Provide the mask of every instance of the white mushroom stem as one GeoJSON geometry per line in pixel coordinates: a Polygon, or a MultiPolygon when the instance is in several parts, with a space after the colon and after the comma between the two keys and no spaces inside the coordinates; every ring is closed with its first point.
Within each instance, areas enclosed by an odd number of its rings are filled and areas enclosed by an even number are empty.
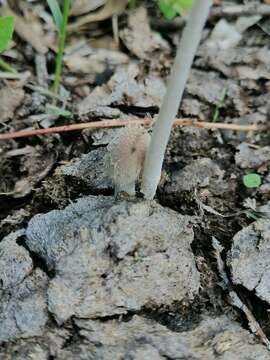
{"type": "Polygon", "coordinates": [[[155,195],[158,184],[160,180],[161,173],[164,156],[170,134],[183,94],[188,77],[193,61],[196,52],[200,41],[202,32],[212,4],[212,0],[195,0],[191,13],[179,44],[175,60],[168,85],[167,91],[162,104],[157,121],[156,121],[151,139],[150,146],[146,156],[143,175],[142,188],[145,198],[152,199],[155,195]]]}

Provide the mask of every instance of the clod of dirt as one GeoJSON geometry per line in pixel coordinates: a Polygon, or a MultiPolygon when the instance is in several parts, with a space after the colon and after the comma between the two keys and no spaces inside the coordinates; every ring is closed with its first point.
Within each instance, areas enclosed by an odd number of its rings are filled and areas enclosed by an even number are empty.
{"type": "Polygon", "coordinates": [[[214,185],[222,180],[224,173],[215,162],[208,158],[203,158],[201,159],[195,160],[180,170],[176,171],[172,173],[171,180],[165,187],[166,193],[179,193],[183,191],[190,191],[196,188],[201,188],[209,186],[214,185]]]}
{"type": "Polygon", "coordinates": [[[191,98],[193,97],[187,97],[189,98],[184,98],[181,105],[181,109],[184,113],[186,115],[191,116],[195,116],[203,120],[205,115],[203,109],[206,105],[196,99],[191,98]]]}
{"type": "Polygon", "coordinates": [[[0,221],[0,233],[7,234],[11,233],[11,232],[22,228],[23,226],[23,222],[28,218],[30,218],[31,213],[27,210],[29,209],[20,208],[22,209],[17,209],[15,210],[9,215],[1,220],[0,221]]]}
{"type": "Polygon", "coordinates": [[[61,328],[48,328],[46,327],[42,335],[29,338],[19,338],[14,342],[10,342],[4,344],[6,345],[0,348],[0,359],[11,360],[47,360],[51,358],[56,359],[56,354],[65,346],[65,342],[69,341],[71,335],[67,329],[61,328]]]}
{"type": "Polygon", "coordinates": [[[149,20],[146,9],[142,7],[133,12],[129,14],[128,24],[128,28],[126,28],[120,32],[120,36],[126,47],[135,55],[140,59],[145,60],[151,60],[154,58],[158,57],[158,54],[154,55],[154,52],[164,53],[169,53],[169,48],[168,44],[159,34],[152,31],[149,24],[149,20]]]}
{"type": "Polygon", "coordinates": [[[110,197],[98,197],[90,196],[79,200],[62,211],[53,211],[44,215],[37,215],[30,221],[27,231],[27,244],[30,249],[44,258],[50,268],[56,268],[56,277],[51,280],[48,293],[48,307],[60,324],[73,315],[85,318],[94,318],[126,313],[130,311],[136,311],[146,307],[153,308],[157,307],[168,306],[177,301],[190,301],[198,291],[200,283],[199,276],[190,247],[193,237],[193,233],[189,223],[189,217],[182,216],[171,210],[162,207],[154,202],[143,202],[136,203],[124,201],[118,202],[110,197]]]}
{"type": "Polygon", "coordinates": [[[179,164],[184,164],[188,165],[194,159],[194,155],[197,156],[205,157],[205,154],[210,154],[212,149],[217,146],[217,142],[214,136],[205,129],[192,128],[186,127],[179,129],[178,127],[174,127],[172,131],[166,152],[165,163],[170,170],[170,165],[173,165],[179,168],[179,164]]]}
{"type": "Polygon", "coordinates": [[[227,262],[231,270],[232,278],[233,283],[242,285],[251,291],[255,291],[256,295],[263,300],[267,301],[270,305],[270,285],[269,281],[270,271],[270,265],[269,261],[270,251],[270,222],[269,218],[264,220],[260,220],[253,223],[236,234],[233,239],[233,244],[227,262]]]}
{"type": "MultiPolygon", "coordinates": [[[[101,128],[99,129],[94,130],[96,131],[91,132],[91,136],[93,141],[93,145],[95,146],[106,145],[112,141],[120,132],[121,134],[121,128],[101,128]]],[[[134,120],[139,118],[134,117],[134,120]]]]}
{"type": "MultiPolygon", "coordinates": [[[[257,207],[257,209],[260,213],[264,214],[262,215],[270,219],[270,201],[264,205],[257,207]]],[[[268,183],[268,187],[270,187],[270,183],[268,183]]],[[[270,177],[269,175],[269,179],[270,181],[270,177]]]]}
{"type": "Polygon", "coordinates": [[[40,181],[47,176],[54,164],[57,156],[51,149],[46,149],[45,147],[37,146],[35,147],[26,147],[23,149],[17,149],[7,152],[3,158],[3,165],[1,164],[4,170],[2,177],[3,181],[0,185],[0,192],[4,195],[12,196],[16,198],[26,197],[40,181]],[[14,166],[14,170],[12,174],[7,171],[5,173],[5,168],[9,169],[8,165],[11,157],[17,157],[19,166],[14,166]],[[8,183],[9,189],[5,189],[5,185],[6,181],[8,183]],[[19,170],[20,176],[16,179],[17,172],[19,170]],[[9,180],[9,176],[13,181],[16,180],[14,184],[9,180]],[[2,191],[1,186],[4,186],[2,191]]]}
{"type": "Polygon", "coordinates": [[[127,64],[130,60],[128,56],[120,51],[107,49],[95,49],[86,44],[82,49],[70,51],[70,54],[66,55],[64,60],[66,64],[72,73],[85,73],[88,77],[91,73],[95,78],[97,74],[103,74],[107,69],[113,70],[118,66],[122,66],[127,64]]]}
{"type": "Polygon", "coordinates": [[[143,107],[143,108],[156,107],[160,106],[161,102],[166,90],[164,82],[160,78],[153,76],[146,77],[143,81],[139,81],[135,78],[139,75],[139,68],[135,63],[131,63],[127,68],[123,67],[116,72],[109,81],[108,83],[101,86],[96,87],[82,102],[78,104],[78,111],[79,115],[91,114],[102,111],[102,109],[107,109],[112,105],[119,105],[143,107]]]}
{"type": "Polygon", "coordinates": [[[0,359],[11,360],[33,360],[31,359],[40,360],[45,360],[49,359],[49,352],[42,343],[41,339],[39,344],[37,338],[34,338],[30,340],[23,339],[23,340],[18,339],[15,344],[9,343],[5,346],[5,350],[0,348],[0,359]]]}
{"type": "Polygon", "coordinates": [[[17,239],[24,234],[24,230],[20,230],[10,234],[6,237],[0,242],[0,291],[8,289],[20,284],[25,277],[29,275],[33,268],[32,260],[27,250],[23,247],[18,245],[16,242],[17,239]]]}
{"type": "Polygon", "coordinates": [[[235,156],[235,160],[236,164],[242,168],[246,168],[255,169],[264,164],[264,163],[268,163],[270,160],[270,146],[266,146],[261,148],[255,149],[251,147],[250,147],[248,143],[241,143],[237,148],[238,152],[235,156]]]}
{"type": "Polygon", "coordinates": [[[67,177],[71,178],[72,180],[82,182],[88,186],[93,190],[105,190],[113,188],[113,183],[111,179],[107,174],[105,170],[105,157],[107,153],[107,148],[100,148],[96,150],[93,150],[87,154],[83,155],[80,159],[69,165],[63,166],[61,172],[67,177]]]}
{"type": "Polygon", "coordinates": [[[211,35],[209,39],[206,43],[209,46],[215,49],[217,52],[221,49],[222,50],[228,49],[237,45],[241,41],[243,32],[244,32],[250,27],[258,23],[261,18],[261,15],[255,15],[253,16],[243,17],[239,17],[235,24],[229,22],[223,18],[219,20],[212,31],[211,35]]]}
{"type": "Polygon", "coordinates": [[[8,120],[13,118],[15,110],[20,106],[24,98],[24,93],[23,89],[19,87],[15,88],[6,86],[1,89],[0,90],[0,117],[1,123],[3,123],[8,120]]]}
{"type": "Polygon", "coordinates": [[[121,322],[114,320],[103,322],[91,320],[75,320],[76,324],[80,329],[79,333],[85,340],[84,344],[78,345],[71,345],[59,352],[59,356],[56,360],[73,360],[75,355],[77,359],[84,359],[78,354],[93,354],[93,358],[105,360],[136,359],[136,360],[147,359],[161,360],[170,359],[192,359],[197,360],[202,359],[213,360],[217,359],[224,360],[244,360],[257,358],[261,360],[269,360],[269,353],[265,347],[256,343],[254,337],[247,331],[241,328],[240,325],[225,316],[221,316],[216,318],[207,317],[193,330],[177,333],[172,332],[165,327],[151,320],[138,316],[134,316],[129,322],[121,322]]]}
{"type": "Polygon", "coordinates": [[[222,79],[221,76],[214,72],[210,72],[206,73],[202,71],[198,70],[192,70],[190,74],[189,79],[187,85],[187,92],[193,96],[197,97],[203,101],[218,106],[224,106],[227,108],[233,108],[241,115],[247,113],[247,104],[242,91],[239,85],[235,82],[231,80],[222,79]],[[207,83],[207,88],[203,85],[207,83]],[[224,96],[224,90],[226,95],[224,96]]]}
{"type": "Polygon", "coordinates": [[[28,339],[19,339],[15,342],[10,342],[0,349],[0,358],[16,360],[46,360],[51,357],[57,360],[83,360],[87,359],[110,360],[120,360],[125,359],[140,360],[144,359],[163,360],[169,359],[176,360],[180,359],[209,360],[246,360],[250,359],[269,360],[269,353],[263,345],[257,343],[254,337],[237,323],[225,316],[221,316],[216,318],[206,317],[195,329],[179,333],[174,332],[152,320],[135,315],[130,321],[109,320],[105,322],[97,320],[86,320],[74,319],[77,339],[65,329],[47,329],[42,336],[28,339]]]}
{"type": "Polygon", "coordinates": [[[266,47],[241,47],[237,47],[224,50],[217,51],[206,46],[202,46],[198,53],[199,57],[195,63],[198,66],[217,70],[229,78],[258,80],[261,79],[270,79],[269,66],[268,60],[270,55],[270,50],[266,47]]]}
{"type": "MultiPolygon", "coordinates": [[[[264,199],[269,200],[270,200],[270,172],[265,176],[264,181],[264,183],[259,187],[258,191],[262,196],[264,199]]],[[[270,203],[268,206],[270,207],[270,203]]],[[[269,216],[270,218],[270,213],[269,216]]]]}
{"type": "Polygon", "coordinates": [[[3,341],[13,340],[20,337],[40,336],[48,319],[47,312],[46,296],[47,282],[47,276],[39,269],[37,269],[27,277],[17,286],[8,289],[8,291],[0,290],[0,342],[3,341]]]}
{"type": "Polygon", "coordinates": [[[221,19],[215,26],[207,42],[208,46],[213,48],[218,51],[221,49],[227,49],[236,46],[240,41],[242,37],[240,32],[238,30],[235,25],[230,23],[225,19],[221,19]]]}

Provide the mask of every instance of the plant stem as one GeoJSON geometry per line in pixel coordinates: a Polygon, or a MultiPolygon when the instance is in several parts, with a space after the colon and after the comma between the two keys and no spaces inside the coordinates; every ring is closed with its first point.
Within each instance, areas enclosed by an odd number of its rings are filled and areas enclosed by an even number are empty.
{"type": "Polygon", "coordinates": [[[0,68],[10,73],[17,74],[17,73],[16,69],[15,69],[5,61],[1,58],[0,59],[0,68]]]}
{"type": "Polygon", "coordinates": [[[70,0],[64,0],[63,7],[63,19],[59,36],[59,46],[57,55],[55,71],[53,88],[52,89],[55,94],[58,94],[60,84],[61,80],[62,66],[64,52],[67,27],[69,12],[70,4],[70,0]]]}
{"type": "Polygon", "coordinates": [[[148,152],[147,152],[143,175],[142,190],[146,199],[153,199],[160,179],[162,166],[165,152],[173,123],[175,119],[193,61],[196,52],[201,38],[202,31],[209,13],[212,4],[212,0],[196,0],[194,4],[189,18],[178,47],[174,65],[173,66],[166,94],[163,100],[157,121],[154,127],[148,152]]]}
{"type": "Polygon", "coordinates": [[[136,5],[136,0],[129,0],[128,5],[130,11],[133,11],[135,9],[136,5]]]}
{"type": "Polygon", "coordinates": [[[227,88],[224,88],[222,92],[221,96],[215,108],[215,110],[213,116],[213,120],[211,121],[215,122],[217,121],[220,114],[220,108],[224,106],[224,102],[227,92],[227,88]]]}

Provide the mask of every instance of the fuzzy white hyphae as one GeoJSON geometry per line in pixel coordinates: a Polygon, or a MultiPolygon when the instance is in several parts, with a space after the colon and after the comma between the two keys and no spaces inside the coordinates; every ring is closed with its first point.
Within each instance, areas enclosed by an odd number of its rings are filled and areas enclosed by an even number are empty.
{"type": "Polygon", "coordinates": [[[122,129],[111,143],[107,147],[108,151],[106,159],[106,165],[108,174],[113,180],[115,187],[115,192],[116,196],[119,192],[124,192],[130,195],[135,195],[135,186],[141,175],[144,163],[146,152],[150,142],[150,136],[147,131],[142,126],[131,125],[122,129]]]}

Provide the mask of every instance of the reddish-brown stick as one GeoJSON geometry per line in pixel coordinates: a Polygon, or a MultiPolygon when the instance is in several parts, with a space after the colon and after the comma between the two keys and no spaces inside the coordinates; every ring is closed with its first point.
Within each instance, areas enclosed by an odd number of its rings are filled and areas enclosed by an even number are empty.
{"type": "MultiPolygon", "coordinates": [[[[0,134],[0,140],[6,140],[25,137],[29,137],[39,135],[44,135],[54,133],[58,133],[70,131],[80,130],[92,128],[92,129],[120,127],[132,124],[140,124],[146,126],[152,125],[152,120],[149,118],[145,118],[140,120],[118,120],[114,119],[110,120],[104,120],[92,122],[83,123],[67,125],[42,129],[38,129],[17,131],[13,132],[0,134]]],[[[176,119],[174,125],[177,126],[188,126],[197,128],[212,129],[220,129],[236,131],[242,131],[246,132],[253,131],[260,131],[265,130],[264,126],[254,124],[250,125],[242,125],[222,123],[215,123],[200,121],[195,120],[191,118],[183,118],[181,119],[176,119]]]]}

